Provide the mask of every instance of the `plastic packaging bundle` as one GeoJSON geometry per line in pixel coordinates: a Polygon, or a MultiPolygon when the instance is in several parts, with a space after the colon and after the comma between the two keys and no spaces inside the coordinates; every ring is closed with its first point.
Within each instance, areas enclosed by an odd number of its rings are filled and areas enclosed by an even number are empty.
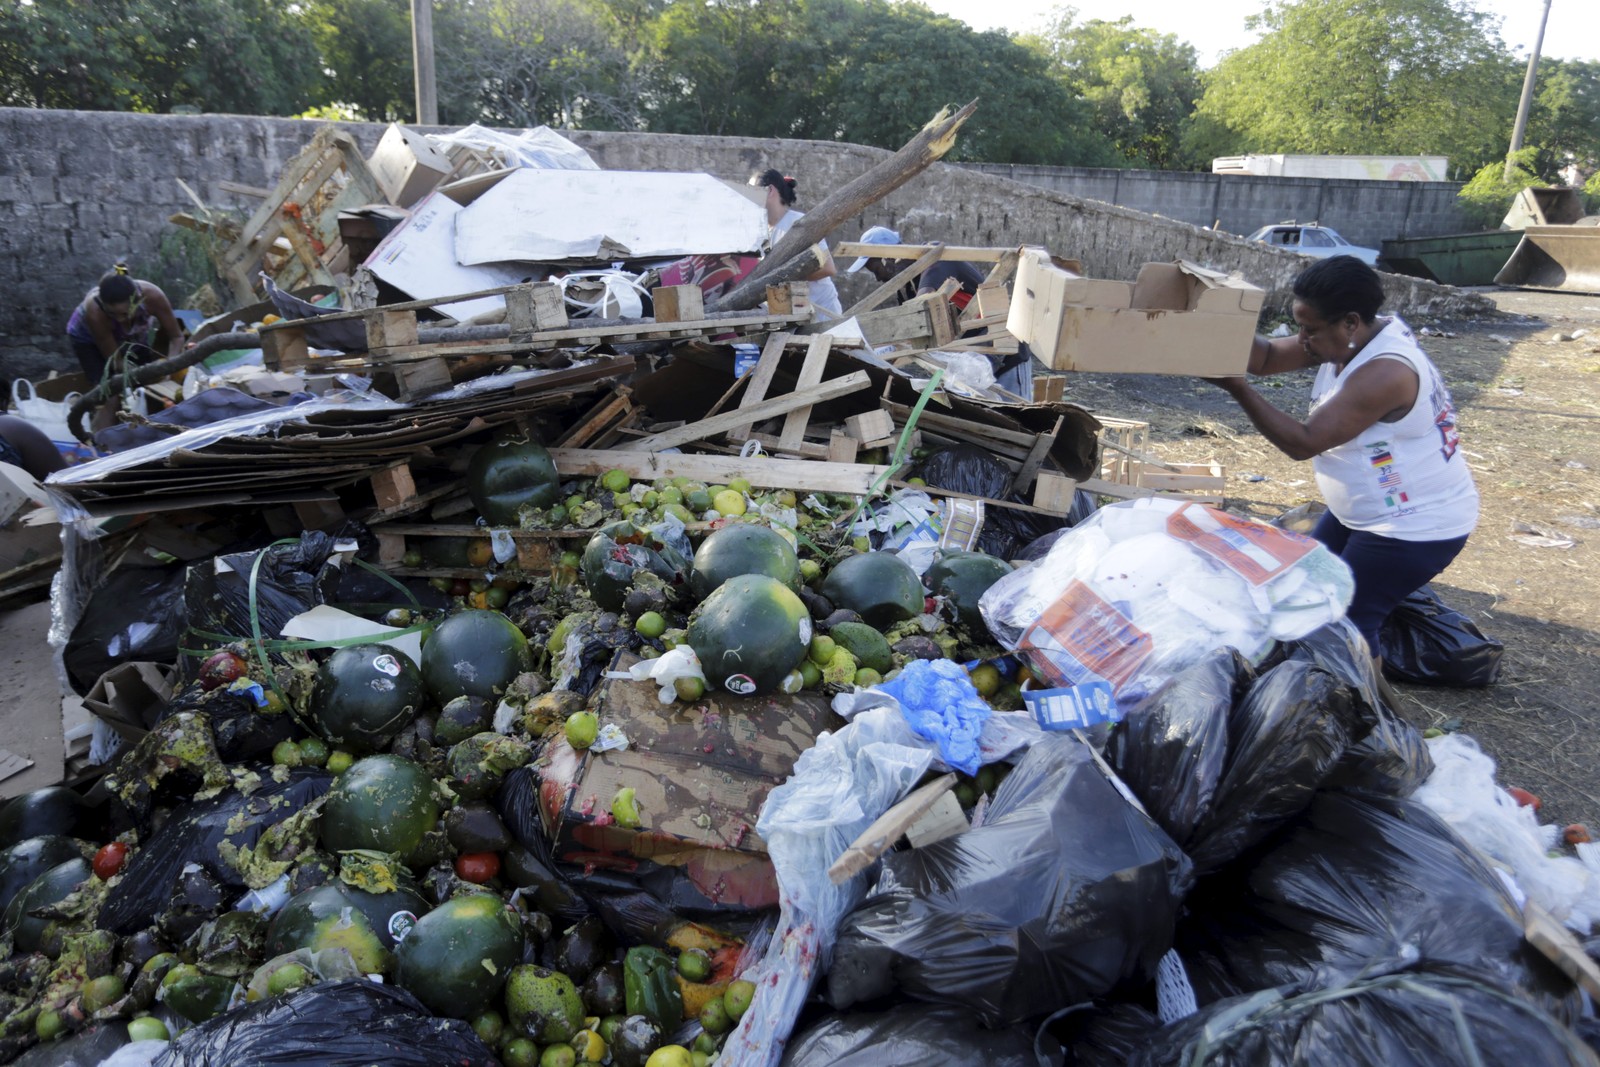
{"type": "Polygon", "coordinates": [[[935,742],[945,763],[969,775],[976,774],[982,764],[979,738],[993,710],[978,694],[965,669],[950,660],[919,660],[908,663],[896,678],[876,687],[899,702],[908,723],[919,737],[935,742]]]}
{"type": "Polygon", "coordinates": [[[835,1009],[894,993],[960,1007],[992,1027],[1008,1026],[1108,992],[1123,983],[1149,980],[1170,944],[1178,907],[1192,880],[1189,860],[1157,825],[1122,796],[1083,743],[1069,736],[1051,734],[1032,747],[1002,784],[981,826],[923,847],[886,856],[874,892],[843,922],[828,976],[827,999],[835,1009]]]}
{"type": "Polygon", "coordinates": [[[1424,586],[1404,599],[1385,621],[1379,635],[1379,647],[1385,675],[1399,682],[1459,687],[1480,687],[1492,685],[1498,677],[1504,645],[1484,635],[1469,618],[1444,604],[1430,586],[1424,586]]]}
{"type": "Polygon", "coordinates": [[[1180,950],[1202,1003],[1239,993],[1292,984],[1328,984],[1398,970],[1459,974],[1517,993],[1548,1010],[1562,1010],[1572,983],[1524,940],[1522,916],[1505,887],[1474,850],[1417,800],[1347,792],[1322,792],[1284,834],[1227,872],[1202,880],[1187,902],[1188,915],[1178,932],[1180,950]]]}
{"type": "Polygon", "coordinates": [[[1231,646],[1258,662],[1277,640],[1294,639],[1343,616],[1354,588],[1348,567],[1314,540],[1193,503],[1151,497],[1103,508],[1056,541],[1044,558],[1001,579],[983,597],[980,608],[992,634],[1007,647],[1023,654],[1037,675],[1056,686],[1111,683],[1123,708],[1130,709],[1170,676],[1219,647],[1231,646]]]}
{"type": "Polygon", "coordinates": [[[489,156],[503,169],[526,167],[549,169],[600,169],[586,151],[547,126],[538,126],[513,135],[475,124],[471,124],[451,133],[425,135],[433,145],[446,154],[465,149],[489,156]]]}
{"type": "Polygon", "coordinates": [[[1519,887],[1534,901],[1560,920],[1586,936],[1600,917],[1600,845],[1586,843],[1578,845],[1579,858],[1548,854],[1556,845],[1559,832],[1555,825],[1541,825],[1532,806],[1522,806],[1495,782],[1495,764],[1469,736],[1449,735],[1426,742],[1433,758],[1434,772],[1414,795],[1478,850],[1512,869],[1519,887]]]}

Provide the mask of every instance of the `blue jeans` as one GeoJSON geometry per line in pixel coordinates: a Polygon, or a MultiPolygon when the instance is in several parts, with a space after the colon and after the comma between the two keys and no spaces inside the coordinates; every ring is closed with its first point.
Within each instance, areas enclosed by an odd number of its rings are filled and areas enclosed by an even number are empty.
{"type": "Polygon", "coordinates": [[[1312,536],[1345,562],[1353,571],[1355,586],[1354,596],[1347,613],[1350,620],[1361,632],[1374,656],[1378,655],[1378,634],[1385,619],[1402,600],[1443,571],[1465,546],[1467,536],[1435,541],[1405,541],[1368,532],[1349,530],[1328,511],[1320,518],[1312,536]]]}

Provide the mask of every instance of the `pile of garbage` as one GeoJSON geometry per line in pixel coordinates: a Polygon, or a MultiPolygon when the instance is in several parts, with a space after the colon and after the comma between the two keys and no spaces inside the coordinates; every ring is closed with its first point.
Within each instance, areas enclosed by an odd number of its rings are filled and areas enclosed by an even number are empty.
{"type": "Polygon", "coordinates": [[[0,1057],[18,1062],[182,1065],[271,1063],[738,1064],[1319,1062],[1589,1064],[1593,1016],[1572,979],[1524,936],[1519,876],[1576,927],[1599,895],[1585,855],[1486,862],[1444,799],[1418,800],[1437,776],[1428,743],[1382,701],[1366,645],[1342,617],[1351,584],[1342,564],[1312,540],[1186,501],[1150,498],[1082,512],[1007,558],[945,543],[933,500],[916,487],[882,500],[672,478],[562,477],[536,443],[511,435],[480,445],[466,464],[481,525],[453,538],[422,536],[386,569],[377,535],[359,523],[115,577],[83,605],[63,658],[74,679],[154,666],[171,693],[120,707],[110,771],[87,796],[57,786],[0,808],[0,1057]],[[497,542],[567,529],[589,517],[543,574],[519,571],[497,542]],[[481,579],[418,576],[424,551],[476,569],[481,579]]]}

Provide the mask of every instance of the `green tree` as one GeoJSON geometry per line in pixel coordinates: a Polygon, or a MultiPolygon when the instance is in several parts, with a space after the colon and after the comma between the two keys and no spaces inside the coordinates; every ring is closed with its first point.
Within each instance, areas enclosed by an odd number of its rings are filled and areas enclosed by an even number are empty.
{"type": "Polygon", "coordinates": [[[1499,39],[1494,21],[1461,0],[1279,0],[1246,23],[1267,32],[1258,42],[1227,55],[1207,75],[1198,113],[1230,129],[1238,137],[1233,151],[1296,152],[1323,154],[1445,154],[1458,167],[1475,168],[1503,155],[1517,99],[1517,69],[1499,39]]]}
{"type": "Polygon", "coordinates": [[[1520,149],[1513,158],[1509,176],[1505,159],[1486,164],[1462,187],[1457,196],[1465,213],[1474,224],[1485,229],[1496,228],[1505,217],[1514,198],[1528,185],[1543,185],[1549,182],[1537,172],[1540,149],[1532,147],[1520,149]]]}
{"type": "Polygon", "coordinates": [[[605,14],[600,0],[469,0],[445,26],[436,25],[441,120],[505,126],[547,125],[564,128],[631,129],[640,125],[641,89],[632,57],[613,35],[613,23],[605,14]]]}
{"type": "Polygon", "coordinates": [[[1548,60],[1540,64],[1535,106],[1530,117],[1527,140],[1542,149],[1541,162],[1544,169],[1552,172],[1572,163],[1587,174],[1600,170],[1600,62],[1548,60]]]}
{"type": "Polygon", "coordinates": [[[1184,132],[1202,90],[1196,49],[1174,36],[1134,25],[1130,16],[1113,21],[1094,19],[1079,23],[1077,9],[1062,6],[1053,13],[1052,23],[1038,40],[1071,92],[1089,102],[1097,129],[1108,135],[1127,164],[1162,169],[1183,169],[1195,163],[1183,149],[1184,132]]]}
{"type": "Polygon", "coordinates": [[[410,0],[309,0],[304,9],[304,17],[327,75],[324,103],[342,106],[362,119],[375,122],[414,121],[415,99],[410,0]]]}
{"type": "Polygon", "coordinates": [[[165,112],[181,106],[222,113],[290,115],[318,102],[322,78],[311,37],[295,9],[271,0],[53,0],[27,3],[13,0],[0,8],[0,101],[12,106],[165,112]]]}

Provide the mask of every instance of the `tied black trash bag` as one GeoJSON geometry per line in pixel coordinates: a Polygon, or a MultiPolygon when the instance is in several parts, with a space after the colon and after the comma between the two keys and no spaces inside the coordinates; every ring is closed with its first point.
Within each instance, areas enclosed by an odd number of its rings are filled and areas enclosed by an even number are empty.
{"type": "Polygon", "coordinates": [[[72,686],[80,696],[87,693],[102,674],[121,663],[138,661],[168,663],[176,660],[183,626],[182,608],[185,571],[183,563],[159,567],[123,567],[114,572],[89,598],[62,654],[72,686]]]}
{"type": "Polygon", "coordinates": [[[1485,1067],[1593,1067],[1594,1057],[1571,1030],[1531,1005],[1488,985],[1463,977],[1435,974],[1392,974],[1328,988],[1317,985],[1260,991],[1221,1001],[1160,1031],[1127,1063],[1132,1067],[1167,1067],[1178,1064],[1212,1067],[1439,1067],[1446,1064],[1476,1064],[1485,1067]]]}
{"type": "MultiPolygon", "coordinates": [[[[255,615],[262,638],[276,639],[289,619],[313,607],[334,600],[332,594],[339,581],[340,568],[326,566],[336,544],[336,536],[318,531],[303,532],[297,542],[273,545],[261,550],[222,555],[190,565],[183,588],[183,621],[191,631],[201,631],[189,638],[191,648],[205,648],[223,644],[227,641],[205,634],[222,635],[228,639],[247,639],[254,633],[250,596],[252,570],[255,574],[255,615]]],[[[191,680],[201,660],[195,657],[184,657],[185,682],[191,680]]]]}
{"type": "Polygon", "coordinates": [[[314,986],[229,1011],[181,1033],[152,1063],[152,1067],[368,1067],[375,1064],[392,1067],[499,1067],[499,1061],[465,1021],[433,1017],[414,996],[398,988],[361,979],[348,979],[314,986]]]}
{"type": "Polygon", "coordinates": [[[1331,788],[1355,788],[1397,796],[1410,796],[1432,773],[1434,764],[1420,731],[1393,711],[1381,697],[1371,655],[1358,629],[1346,619],[1341,619],[1297,640],[1280,645],[1278,651],[1288,660],[1306,660],[1328,671],[1350,687],[1363,715],[1375,723],[1368,734],[1348,749],[1324,786],[1331,788]]]}
{"type": "Polygon", "coordinates": [[[157,717],[157,722],[188,712],[203,712],[207,715],[218,757],[222,763],[233,764],[258,760],[266,761],[277,744],[293,737],[296,731],[292,717],[288,713],[270,714],[258,706],[253,696],[247,691],[235,692],[223,687],[206,693],[195,682],[174,696],[166,709],[157,717]]]}
{"type": "Polygon", "coordinates": [[[933,1064],[982,1064],[986,1067],[1038,1067],[1061,1059],[1043,1059],[1034,1052],[1034,1035],[1029,1028],[982,1029],[965,1010],[954,1007],[907,1005],[888,1012],[839,1014],[825,1017],[791,1039],[779,1067],[926,1067],[933,1064]]]}
{"type": "Polygon", "coordinates": [[[1379,652],[1386,677],[1399,682],[1456,687],[1484,687],[1494,684],[1498,676],[1504,645],[1485,636],[1469,618],[1444,604],[1427,584],[1403,600],[1386,619],[1379,633],[1379,652]]]}
{"type": "MultiPolygon", "coordinates": [[[[973,445],[956,445],[931,454],[923,460],[919,472],[929,486],[993,499],[1029,503],[1016,494],[1007,494],[1013,478],[1011,470],[985,450],[973,445]]],[[[986,509],[977,548],[1000,559],[1012,560],[1032,542],[1065,526],[1075,525],[1095,510],[1092,498],[1079,492],[1067,519],[1003,508],[986,509]]]]}
{"type": "Polygon", "coordinates": [[[1159,827],[1127,801],[1094,762],[1086,745],[1059,734],[1036,744],[1001,785],[984,825],[925,847],[886,855],[876,887],[840,927],[825,997],[836,1010],[897,991],[916,999],[954,1005],[992,1027],[1011,1025],[1149,978],[1170,945],[1178,905],[1191,883],[1191,863],[1159,827]]]}
{"type": "Polygon", "coordinates": [[[1187,901],[1188,916],[1178,930],[1180,951],[1201,1002],[1264,988],[1351,979],[1369,972],[1407,968],[1463,975],[1513,991],[1549,1010],[1564,1011],[1563,999],[1572,995],[1572,983],[1525,941],[1520,910],[1481,858],[1423,804],[1407,799],[1349,792],[1324,792],[1272,843],[1225,873],[1201,881],[1187,901]]]}
{"type": "Polygon", "coordinates": [[[247,796],[231,788],[214,797],[181,805],[133,856],[119,881],[110,888],[98,925],[122,936],[148,928],[167,905],[185,865],[196,863],[237,898],[247,888],[242,874],[227,859],[255,846],[262,834],[326,793],[333,776],[318,768],[291,768],[285,781],[280,783],[267,774],[261,775],[260,788],[247,796]]]}
{"type": "Polygon", "coordinates": [[[1199,821],[1186,847],[1198,873],[1211,872],[1227,863],[1304,809],[1343,755],[1353,736],[1364,734],[1347,687],[1327,671],[1304,661],[1288,661],[1262,674],[1229,714],[1227,762],[1210,808],[1199,821]]]}
{"type": "Polygon", "coordinates": [[[1229,756],[1228,716],[1256,679],[1255,671],[1234,648],[1222,648],[1172,677],[1125,716],[1113,732],[1106,750],[1107,761],[1162,828],[1182,847],[1189,846],[1201,821],[1209,814],[1229,756]]]}

